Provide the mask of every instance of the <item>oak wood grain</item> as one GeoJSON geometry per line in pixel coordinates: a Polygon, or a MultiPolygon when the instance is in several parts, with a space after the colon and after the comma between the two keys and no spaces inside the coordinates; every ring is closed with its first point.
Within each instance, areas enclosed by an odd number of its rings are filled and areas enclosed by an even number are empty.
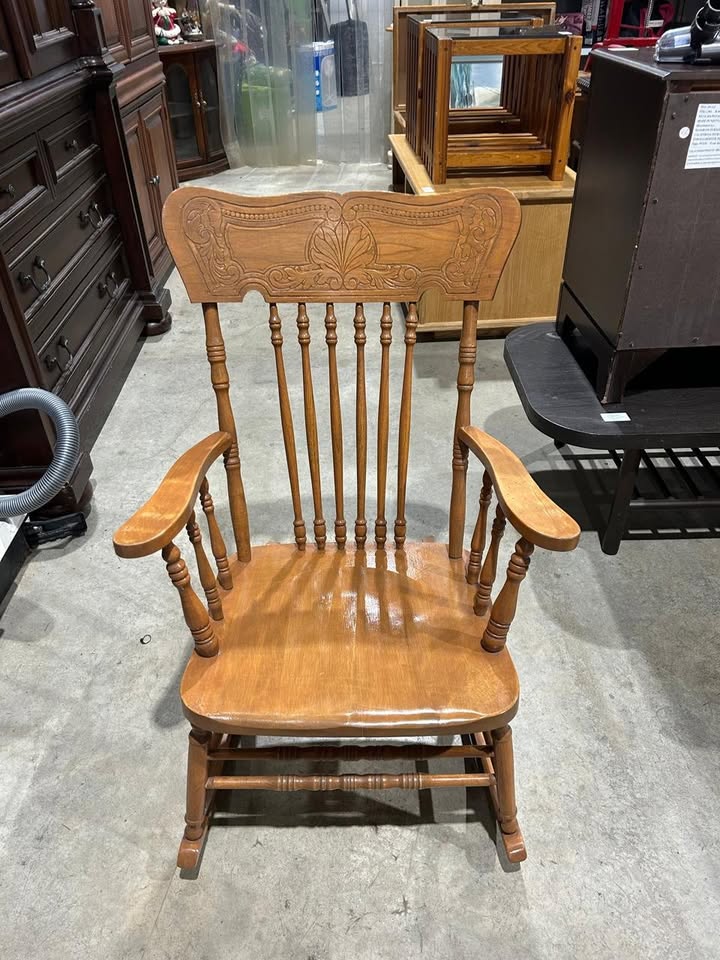
{"type": "Polygon", "coordinates": [[[299,549],[304,550],[307,540],[305,523],[303,518],[300,493],[295,436],[283,355],[283,341],[281,320],[276,303],[271,303],[269,322],[271,330],[271,340],[274,350],[282,432],[294,515],[294,531],[295,541],[299,549]]]}
{"type": "Polygon", "coordinates": [[[381,364],[378,406],[377,461],[377,515],[375,525],[375,537],[376,545],[381,548],[385,546],[387,537],[387,521],[385,512],[389,434],[389,395],[390,373],[390,348],[392,341],[392,323],[391,304],[384,302],[380,322],[381,364]]]}
{"type": "Polygon", "coordinates": [[[394,528],[394,538],[396,547],[401,548],[405,542],[407,524],[405,515],[410,439],[413,368],[413,354],[417,337],[416,333],[418,320],[416,303],[410,302],[405,320],[405,355],[399,421],[397,475],[397,510],[394,528]]]}
{"type": "Polygon", "coordinates": [[[267,197],[243,197],[201,187],[177,189],[167,200],[162,214],[165,233],[191,302],[239,302],[249,290],[258,290],[268,302],[353,302],[416,301],[424,290],[437,286],[452,300],[491,298],[520,223],[519,206],[505,190],[483,187],[457,196],[408,197],[389,193],[313,193],[267,197]]]}
{"type": "Polygon", "coordinates": [[[236,588],[224,599],[225,615],[221,655],[215,659],[190,658],[180,689],[186,715],[192,723],[214,731],[249,734],[323,736],[393,736],[461,732],[501,726],[514,715],[518,694],[517,677],[507,649],[490,654],[480,644],[484,623],[472,613],[473,586],[465,582],[464,560],[449,561],[445,545],[434,543],[407,543],[402,551],[358,550],[350,544],[342,551],[297,551],[294,544],[255,547],[251,564],[230,564],[236,588]],[[276,588],[281,570],[283,589],[276,588]]]}
{"type": "Polygon", "coordinates": [[[211,382],[215,393],[219,428],[231,436],[232,443],[225,453],[224,458],[232,523],[238,557],[244,561],[250,560],[250,537],[247,507],[244,491],[234,415],[229,395],[230,382],[226,362],[226,352],[221,330],[217,302],[202,302],[206,336],[206,351],[211,370],[211,382]]]}
{"type": "Polygon", "coordinates": [[[221,587],[226,590],[232,589],[232,579],[229,569],[226,546],[215,515],[214,502],[209,490],[208,477],[204,477],[199,488],[199,495],[202,508],[205,515],[209,533],[212,551],[218,571],[217,578],[221,587]]]}
{"type": "Polygon", "coordinates": [[[330,408],[332,454],[335,501],[335,539],[338,547],[344,547],[347,540],[346,520],[344,514],[343,466],[343,442],[342,419],[337,362],[337,320],[332,303],[327,303],[325,316],[326,340],[328,351],[330,408]]]}
{"type": "Polygon", "coordinates": [[[135,514],[118,529],[113,538],[114,550],[119,557],[133,558],[147,556],[161,549],[181,531],[188,521],[203,480],[210,465],[231,447],[232,438],[227,432],[219,431],[202,440],[179,458],[164,477],[155,493],[135,514]]]}
{"type": "Polygon", "coordinates": [[[313,525],[315,542],[319,549],[324,549],[326,542],[326,525],[323,512],[321,478],[319,456],[319,444],[310,355],[310,346],[309,319],[305,303],[298,303],[297,317],[298,339],[301,349],[303,393],[307,448],[310,473],[314,513],[313,525]]]}
{"type": "Polygon", "coordinates": [[[579,540],[580,529],[575,520],[559,507],[539,488],[517,456],[497,440],[476,427],[462,427],[459,432],[460,439],[484,464],[492,479],[495,492],[507,518],[516,530],[531,543],[547,549],[565,551],[574,549],[579,540]]]}

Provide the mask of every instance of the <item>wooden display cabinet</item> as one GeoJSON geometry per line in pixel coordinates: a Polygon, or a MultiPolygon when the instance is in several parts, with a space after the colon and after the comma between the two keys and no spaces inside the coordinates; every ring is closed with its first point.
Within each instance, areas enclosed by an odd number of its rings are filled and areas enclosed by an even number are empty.
{"type": "Polygon", "coordinates": [[[166,78],[172,134],[179,179],[184,180],[210,175],[228,168],[221,135],[217,69],[217,53],[214,41],[207,40],[159,48],[166,78]]]}

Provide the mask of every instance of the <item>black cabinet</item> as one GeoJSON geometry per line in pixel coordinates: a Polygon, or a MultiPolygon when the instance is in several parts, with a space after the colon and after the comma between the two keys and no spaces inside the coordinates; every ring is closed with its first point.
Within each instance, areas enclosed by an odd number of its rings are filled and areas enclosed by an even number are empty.
{"type": "Polygon", "coordinates": [[[606,403],[621,399],[627,381],[668,349],[720,345],[720,274],[716,267],[720,253],[720,156],[715,145],[720,141],[720,67],[655,63],[652,50],[594,53],[591,90],[585,139],[578,173],[563,274],[564,284],[557,324],[564,335],[575,326],[582,331],[599,359],[598,394],[606,403]]]}

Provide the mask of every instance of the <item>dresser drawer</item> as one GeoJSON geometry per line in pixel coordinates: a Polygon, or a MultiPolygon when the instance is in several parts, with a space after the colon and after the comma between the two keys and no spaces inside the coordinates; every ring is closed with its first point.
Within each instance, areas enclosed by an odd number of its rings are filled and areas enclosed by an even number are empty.
{"type": "Polygon", "coordinates": [[[82,109],[65,115],[42,129],[40,136],[48,159],[48,164],[54,183],[59,185],[69,178],[75,176],[84,176],[102,171],[102,159],[93,116],[82,109]]]}
{"type": "Polygon", "coordinates": [[[24,138],[6,149],[0,151],[0,228],[13,227],[18,219],[27,220],[54,201],[49,188],[49,179],[41,160],[37,138],[33,135],[24,138]]]}
{"type": "Polygon", "coordinates": [[[61,204],[9,252],[10,272],[13,279],[16,298],[29,324],[63,281],[78,259],[90,255],[94,244],[103,240],[109,228],[117,222],[112,208],[108,182],[104,177],[100,182],[88,184],[61,204]]]}
{"type": "Polygon", "coordinates": [[[97,324],[102,324],[107,315],[121,310],[127,301],[129,290],[129,273],[121,242],[117,242],[107,252],[83,282],[65,306],[59,318],[48,327],[38,354],[46,388],[58,391],[73,390],[76,382],[91,361],[87,354],[87,341],[97,324]]]}

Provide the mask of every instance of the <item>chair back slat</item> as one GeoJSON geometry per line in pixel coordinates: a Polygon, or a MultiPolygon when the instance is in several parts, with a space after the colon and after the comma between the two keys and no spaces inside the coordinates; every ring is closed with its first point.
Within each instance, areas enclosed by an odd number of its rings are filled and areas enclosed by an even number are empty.
{"type": "Polygon", "coordinates": [[[397,512],[394,527],[394,536],[396,547],[401,548],[406,540],[406,519],[405,515],[411,417],[413,366],[413,352],[417,337],[416,332],[418,322],[416,302],[410,302],[405,320],[405,355],[399,420],[397,486],[397,512]]]}
{"type": "Polygon", "coordinates": [[[384,302],[380,323],[381,363],[378,408],[377,453],[377,513],[375,525],[375,540],[378,548],[384,548],[387,540],[386,497],[387,469],[389,437],[390,348],[392,341],[392,316],[390,303],[384,302]]]}
{"type": "Polygon", "coordinates": [[[315,541],[319,549],[323,549],[326,542],[326,526],[323,513],[317,422],[310,358],[310,343],[309,320],[305,303],[299,302],[297,316],[298,339],[301,349],[303,393],[306,434],[314,513],[313,527],[315,541]]]}
{"type": "Polygon", "coordinates": [[[282,432],[291,491],[291,497],[294,515],[294,535],[297,546],[301,550],[305,549],[307,538],[301,503],[294,427],[283,354],[283,341],[281,321],[276,303],[270,303],[270,320],[271,340],[274,350],[282,432]]]}
{"type": "Polygon", "coordinates": [[[220,325],[217,304],[205,302],[203,306],[206,336],[206,350],[211,369],[211,381],[216,397],[219,430],[229,433],[233,439],[232,445],[224,456],[232,526],[236,545],[238,559],[246,563],[251,557],[248,513],[241,472],[241,468],[234,415],[229,397],[229,376],[226,364],[226,353],[220,325]]]}
{"type": "Polygon", "coordinates": [[[325,316],[326,340],[328,351],[329,379],[330,413],[332,451],[335,500],[335,539],[338,547],[344,547],[347,539],[346,524],[344,512],[343,469],[343,437],[337,361],[337,321],[333,303],[327,303],[325,316]]]}
{"type": "Polygon", "coordinates": [[[360,549],[365,546],[367,535],[366,502],[367,448],[367,410],[365,368],[366,322],[363,303],[357,303],[354,318],[354,341],[357,349],[356,372],[356,464],[357,486],[357,514],[355,522],[355,536],[356,544],[360,549]]]}

